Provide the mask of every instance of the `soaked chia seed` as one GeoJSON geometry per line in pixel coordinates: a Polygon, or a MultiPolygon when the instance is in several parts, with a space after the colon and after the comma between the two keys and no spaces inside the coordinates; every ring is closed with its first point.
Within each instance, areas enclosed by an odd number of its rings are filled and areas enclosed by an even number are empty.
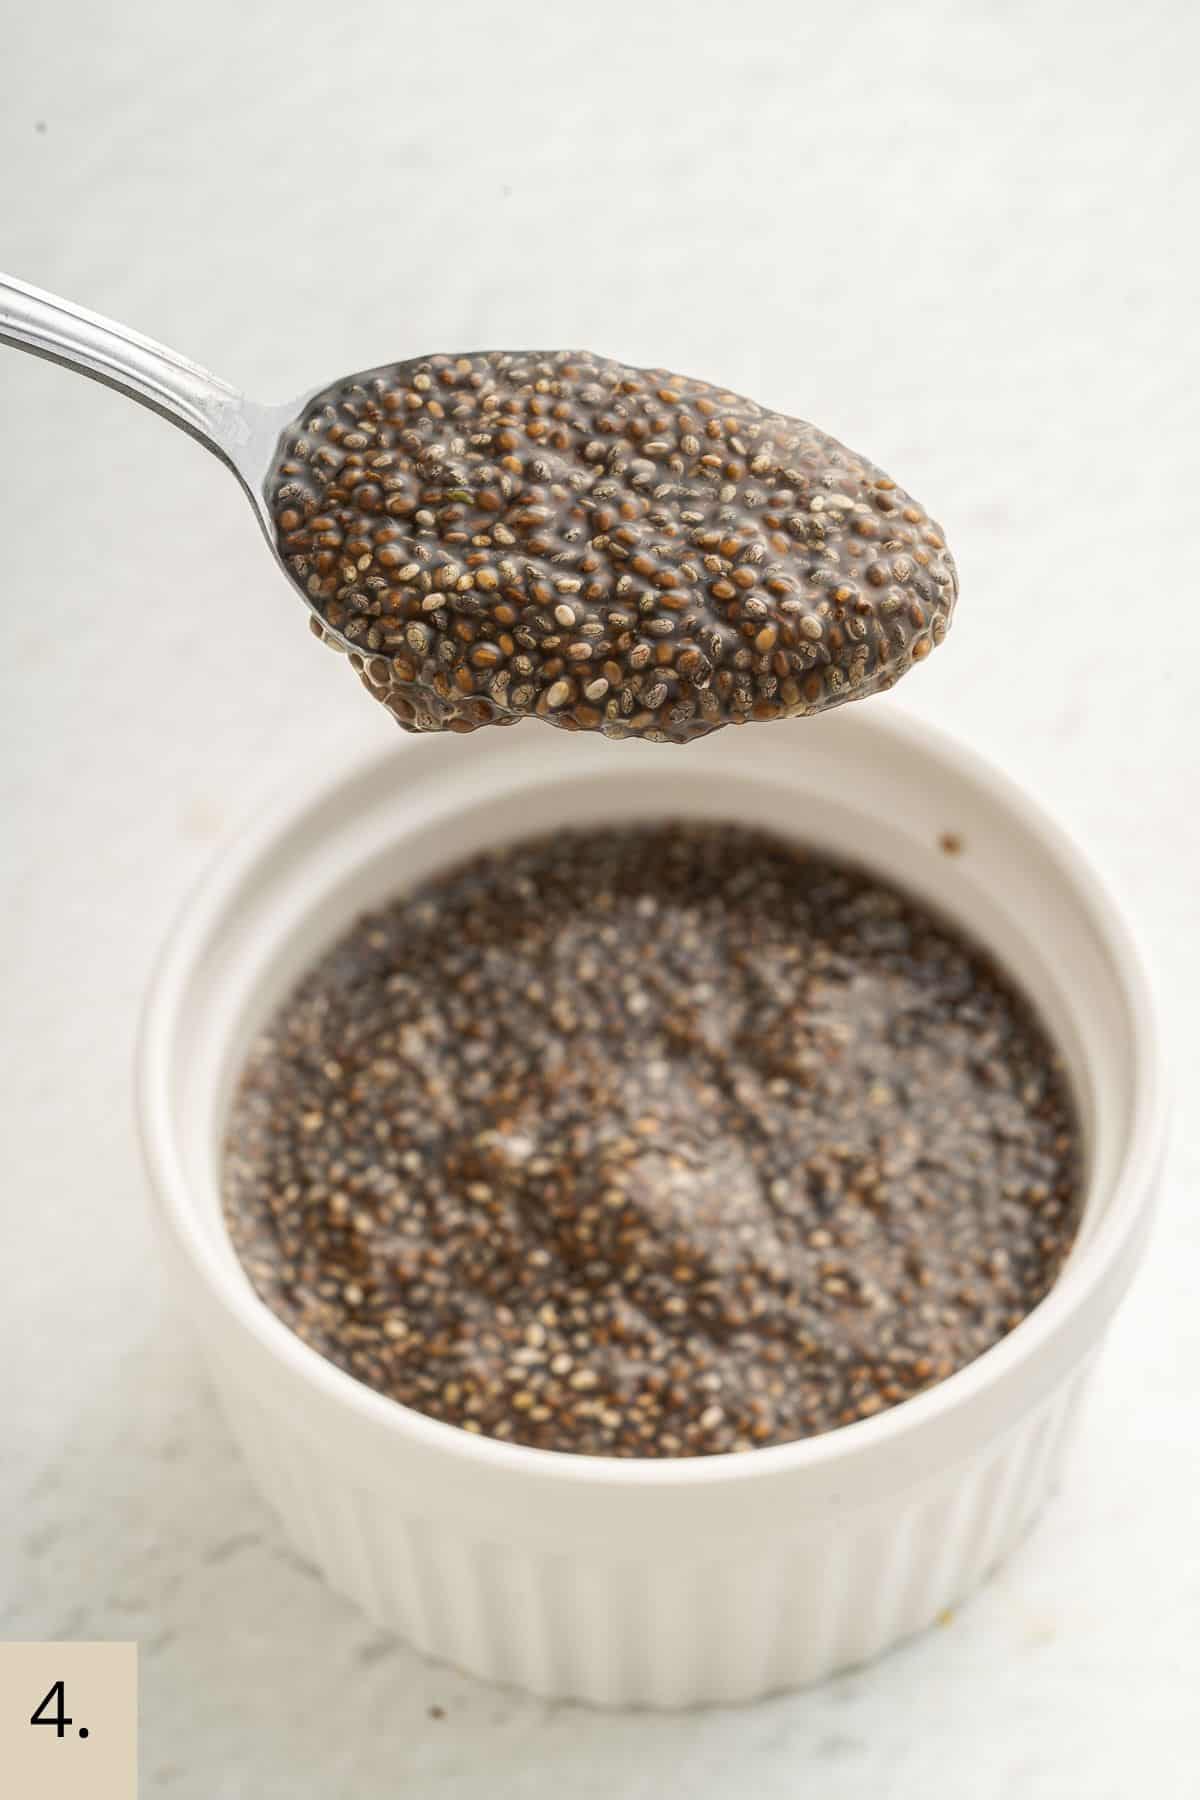
{"type": "Polygon", "coordinates": [[[957,572],[938,525],[882,471],[812,425],[688,377],[626,366],[582,351],[436,355],[363,373],[317,396],[284,436],[268,487],[280,556],[313,606],[316,633],[349,655],[364,683],[406,730],[469,730],[533,715],[559,727],[682,742],[727,724],[805,715],[888,688],[945,637],[957,594],[957,572]]]}
{"type": "Polygon", "coordinates": [[[471,1431],[551,1449],[628,1457],[673,1457],[748,1450],[821,1433],[894,1405],[952,1374],[1014,1328],[1053,1284],[1077,1228],[1080,1193],[1079,1139],[1060,1059],[1007,978],[957,930],[869,874],[732,825],[661,825],[572,831],[475,859],[359,921],[307,975],[253,1047],[232,1111],[224,1173],[226,1217],[235,1247],[260,1297],[314,1349],[387,1396],[471,1431]]]}

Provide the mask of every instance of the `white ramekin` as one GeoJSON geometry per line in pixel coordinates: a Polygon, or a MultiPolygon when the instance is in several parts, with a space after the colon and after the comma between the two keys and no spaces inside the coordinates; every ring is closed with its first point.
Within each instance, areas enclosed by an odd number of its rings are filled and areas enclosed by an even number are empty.
{"type": "Polygon", "coordinates": [[[138,1065],[141,1126],[167,1257],[250,1466],[295,1544],[343,1593],[426,1652],[482,1676],[550,1696],[664,1707],[747,1700],[869,1659],[962,1598],[1021,1536],[1051,1487],[1089,1365],[1140,1255],[1161,1160],[1165,1110],[1158,1046],[1142,962],[1112,904],[1074,847],[1021,793],[971,754],[878,700],[813,721],[723,733],[682,750],[523,727],[465,737],[395,738],[386,753],[301,791],[244,836],[186,908],[158,968],[145,1014],[138,1065]],[[654,816],[736,817],[865,861],[960,920],[1004,962],[1033,997],[1067,1056],[1088,1141],[1088,1199],[1077,1246],[1051,1295],[1007,1338],[949,1381],[893,1410],[822,1437],[738,1456],[632,1462],[537,1451],[469,1435],[377,1396],[308,1349],[254,1296],[223,1229],[218,1184],[223,1115],[249,1038],[310,960],[363,909],[476,849],[569,824],[654,816]],[[938,847],[948,831],[964,840],[957,856],[938,847]]]}

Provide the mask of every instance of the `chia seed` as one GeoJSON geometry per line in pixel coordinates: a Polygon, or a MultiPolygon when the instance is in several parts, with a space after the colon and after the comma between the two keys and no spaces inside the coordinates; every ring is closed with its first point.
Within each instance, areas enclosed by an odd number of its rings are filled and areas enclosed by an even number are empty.
{"type": "Polygon", "coordinates": [[[253,1047],[232,1108],[224,1168],[225,1212],[233,1243],[259,1295],[308,1345],[384,1395],[469,1431],[559,1451],[666,1458],[749,1450],[827,1431],[895,1405],[949,1376],[1012,1330],[1053,1284],[1078,1226],[1080,1143],[1061,1061],[1025,1002],[989,959],[954,928],[872,875],[741,827],[673,824],[574,831],[478,857],[360,920],[307,974],[253,1047]]]}
{"type": "Polygon", "coordinates": [[[879,469],[812,425],[688,377],[634,368],[581,351],[436,355],[363,373],[317,396],[283,437],[268,487],[280,556],[313,608],[316,633],[349,657],[365,685],[406,730],[468,730],[534,716],[560,727],[679,743],[730,724],[810,714],[888,688],[945,637],[958,592],[955,567],[938,525],[879,469]]]}

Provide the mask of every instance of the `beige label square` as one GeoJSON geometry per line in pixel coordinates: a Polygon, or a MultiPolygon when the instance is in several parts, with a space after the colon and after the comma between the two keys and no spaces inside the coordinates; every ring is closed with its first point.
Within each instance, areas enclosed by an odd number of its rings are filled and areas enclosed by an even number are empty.
{"type": "Polygon", "coordinates": [[[137,1645],[130,1642],[0,1643],[0,1793],[21,1800],[137,1800],[137,1645]],[[31,1723],[32,1715],[40,1713],[41,1723],[31,1723]]]}

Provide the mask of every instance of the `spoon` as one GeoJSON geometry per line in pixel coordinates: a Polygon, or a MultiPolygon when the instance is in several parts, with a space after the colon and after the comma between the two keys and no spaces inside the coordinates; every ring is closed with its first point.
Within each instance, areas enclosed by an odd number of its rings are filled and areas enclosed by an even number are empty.
{"type": "Polygon", "coordinates": [[[120,324],[0,275],[0,338],[123,391],[200,440],[236,474],[278,563],[307,606],[315,634],[347,656],[364,685],[405,729],[466,731],[535,717],[562,728],[681,744],[730,724],[808,716],[889,688],[945,638],[957,596],[957,572],[938,525],[880,469],[816,427],[699,380],[575,350],[438,354],[356,373],[276,407],[256,403],[191,361],[120,324]]]}
{"type": "MultiPolygon", "coordinates": [[[[198,364],[139,332],[0,272],[0,341],[71,369],[119,391],[168,420],[209,449],[233,472],[244,490],[274,556],[315,617],[318,609],[293,579],[280,555],[265,486],[284,430],[303,413],[311,392],[290,403],[272,406],[256,403],[198,364]]],[[[333,627],[322,621],[323,635],[347,651],[351,646],[333,627]]]]}

